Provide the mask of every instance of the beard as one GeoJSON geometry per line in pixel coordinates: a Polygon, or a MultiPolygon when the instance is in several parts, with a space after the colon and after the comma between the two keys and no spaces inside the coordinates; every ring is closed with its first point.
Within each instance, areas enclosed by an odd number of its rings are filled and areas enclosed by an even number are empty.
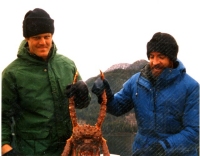
{"type": "Polygon", "coordinates": [[[160,75],[165,68],[164,66],[160,65],[156,65],[149,67],[151,68],[152,76],[156,78],[157,77],[160,75]]]}

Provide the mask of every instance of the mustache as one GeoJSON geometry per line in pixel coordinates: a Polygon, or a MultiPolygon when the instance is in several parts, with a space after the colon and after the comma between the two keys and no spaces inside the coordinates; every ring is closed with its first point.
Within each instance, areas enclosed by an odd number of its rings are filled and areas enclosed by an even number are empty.
{"type": "Polygon", "coordinates": [[[160,65],[155,65],[150,68],[152,69],[164,69],[164,67],[160,65]]]}

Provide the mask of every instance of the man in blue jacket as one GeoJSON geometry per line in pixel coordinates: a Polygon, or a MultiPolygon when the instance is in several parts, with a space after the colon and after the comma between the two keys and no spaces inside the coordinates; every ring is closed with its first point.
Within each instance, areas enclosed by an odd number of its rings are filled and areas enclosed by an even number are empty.
{"type": "Polygon", "coordinates": [[[151,40],[147,44],[147,56],[149,60],[149,64],[144,67],[140,72],[134,75],[123,84],[123,88],[117,93],[113,94],[110,88],[108,81],[97,79],[93,85],[92,92],[96,94],[100,103],[101,99],[102,90],[106,88],[107,98],[108,96],[107,112],[115,116],[119,116],[128,112],[133,108],[135,112],[138,125],[138,131],[134,139],[133,148],[133,156],[154,156],[158,155],[160,156],[164,155],[169,156],[177,155],[186,156],[198,156],[199,126],[199,83],[187,74],[184,66],[181,61],[177,59],[178,47],[176,40],[170,34],[158,32],[154,34],[151,40]]]}

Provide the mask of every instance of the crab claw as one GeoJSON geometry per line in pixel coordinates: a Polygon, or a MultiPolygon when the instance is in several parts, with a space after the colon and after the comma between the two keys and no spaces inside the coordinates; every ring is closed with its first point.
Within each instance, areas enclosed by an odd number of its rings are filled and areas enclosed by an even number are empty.
{"type": "Polygon", "coordinates": [[[78,76],[78,72],[77,70],[74,76],[73,83],[74,85],[77,81],[78,76]]]}
{"type": "Polygon", "coordinates": [[[105,77],[103,72],[100,70],[100,74],[101,80],[104,80],[105,77]]]}

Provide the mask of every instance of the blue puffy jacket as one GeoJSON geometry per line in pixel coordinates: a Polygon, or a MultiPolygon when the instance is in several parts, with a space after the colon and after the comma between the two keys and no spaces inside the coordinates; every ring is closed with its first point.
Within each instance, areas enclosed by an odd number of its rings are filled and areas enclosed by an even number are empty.
{"type": "Polygon", "coordinates": [[[166,155],[170,155],[169,156],[178,154],[182,156],[198,156],[197,150],[199,139],[199,83],[189,76],[186,72],[185,68],[179,60],[178,68],[172,69],[168,68],[164,70],[154,84],[146,77],[144,75],[145,72],[149,72],[147,66],[140,72],[134,75],[128,80],[124,83],[123,87],[119,92],[114,95],[114,99],[107,105],[107,111],[111,114],[117,116],[124,114],[134,108],[136,116],[138,127],[138,131],[134,139],[133,147],[133,151],[146,147],[155,142],[159,142],[165,150],[166,155]],[[164,140],[166,140],[170,144],[165,144],[164,140]]]}

